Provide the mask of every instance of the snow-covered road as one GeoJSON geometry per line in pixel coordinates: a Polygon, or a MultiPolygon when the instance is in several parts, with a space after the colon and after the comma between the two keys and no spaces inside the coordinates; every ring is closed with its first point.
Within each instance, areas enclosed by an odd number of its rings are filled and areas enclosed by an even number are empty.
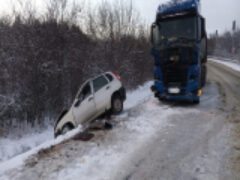
{"type": "Polygon", "coordinates": [[[215,82],[219,80],[213,73],[215,70],[215,62],[211,62],[209,79],[207,85],[204,90],[200,105],[195,106],[183,104],[167,103],[161,103],[155,98],[150,90],[151,81],[136,90],[128,93],[124,111],[120,116],[112,117],[117,125],[110,131],[103,131],[105,130],[93,131],[95,136],[91,141],[87,142],[76,141],[68,138],[82,130],[80,128],[58,139],[48,141],[21,155],[15,157],[0,164],[0,179],[22,179],[26,180],[39,179],[94,179],[98,180],[123,179],[181,179],[186,180],[191,179],[197,179],[201,180],[209,179],[213,180],[226,179],[232,179],[231,172],[229,169],[229,156],[231,149],[228,141],[231,134],[230,125],[226,121],[227,114],[225,110],[225,97],[219,91],[219,87],[215,82]]]}

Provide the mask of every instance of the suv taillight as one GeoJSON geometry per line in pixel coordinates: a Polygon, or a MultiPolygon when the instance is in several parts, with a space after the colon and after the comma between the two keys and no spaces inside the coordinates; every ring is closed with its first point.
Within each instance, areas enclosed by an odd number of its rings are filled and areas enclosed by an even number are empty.
{"type": "Polygon", "coordinates": [[[114,76],[121,82],[122,82],[122,79],[121,78],[117,73],[113,72],[114,76]]]}

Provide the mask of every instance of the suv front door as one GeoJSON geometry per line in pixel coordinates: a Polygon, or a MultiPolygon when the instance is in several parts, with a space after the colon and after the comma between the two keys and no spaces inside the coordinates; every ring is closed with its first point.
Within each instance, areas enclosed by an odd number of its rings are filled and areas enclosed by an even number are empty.
{"type": "Polygon", "coordinates": [[[91,118],[95,115],[96,111],[96,107],[95,105],[93,93],[91,81],[88,81],[81,89],[81,90],[77,96],[77,97],[73,106],[73,113],[75,120],[78,123],[76,124],[81,124],[87,121],[91,120],[91,118]]]}

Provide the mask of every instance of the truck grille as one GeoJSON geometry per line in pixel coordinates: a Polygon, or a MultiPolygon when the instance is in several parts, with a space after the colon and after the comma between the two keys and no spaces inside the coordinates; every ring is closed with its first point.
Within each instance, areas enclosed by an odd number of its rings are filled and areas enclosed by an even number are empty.
{"type": "Polygon", "coordinates": [[[163,67],[163,79],[165,86],[186,86],[187,81],[188,67],[186,66],[181,65],[175,66],[165,65],[167,66],[163,67]]]}
{"type": "Polygon", "coordinates": [[[170,48],[163,50],[160,51],[160,65],[165,65],[174,64],[181,63],[179,64],[189,65],[196,64],[198,59],[194,58],[195,52],[193,48],[188,47],[184,47],[182,48],[170,48]],[[171,59],[171,57],[178,57],[178,60],[171,59]]]}

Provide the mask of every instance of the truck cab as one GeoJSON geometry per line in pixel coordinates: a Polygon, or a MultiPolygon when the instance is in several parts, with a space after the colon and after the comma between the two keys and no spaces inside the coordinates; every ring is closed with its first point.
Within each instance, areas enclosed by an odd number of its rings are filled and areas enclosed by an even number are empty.
{"type": "Polygon", "coordinates": [[[187,0],[185,1],[172,1],[166,4],[160,5],[158,9],[156,19],[151,28],[151,36],[152,48],[151,53],[154,58],[154,84],[151,89],[160,100],[164,99],[175,100],[184,100],[199,103],[202,92],[201,88],[206,84],[206,76],[207,68],[206,70],[207,54],[207,37],[205,29],[205,19],[200,15],[199,10],[200,7],[199,0],[187,0]]]}

